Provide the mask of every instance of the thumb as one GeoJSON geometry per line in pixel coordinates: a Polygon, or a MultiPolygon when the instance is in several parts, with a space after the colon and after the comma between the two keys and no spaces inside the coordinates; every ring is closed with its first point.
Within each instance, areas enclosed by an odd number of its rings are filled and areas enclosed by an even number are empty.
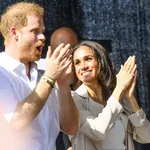
{"type": "Polygon", "coordinates": [[[53,52],[51,47],[49,46],[48,45],[48,50],[46,55],[46,59],[49,59],[52,55],[53,52]]]}
{"type": "Polygon", "coordinates": [[[123,69],[123,65],[121,65],[121,67],[119,71],[116,76],[117,77],[122,70],[123,69]]]}

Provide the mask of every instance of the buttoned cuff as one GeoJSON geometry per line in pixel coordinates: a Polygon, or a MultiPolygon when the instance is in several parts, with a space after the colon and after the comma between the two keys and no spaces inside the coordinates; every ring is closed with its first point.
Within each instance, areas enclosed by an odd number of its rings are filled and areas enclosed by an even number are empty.
{"type": "Polygon", "coordinates": [[[139,111],[129,116],[128,115],[130,122],[131,120],[131,122],[135,127],[139,127],[143,126],[144,123],[146,119],[146,115],[143,110],[144,109],[140,109],[139,111]]]}

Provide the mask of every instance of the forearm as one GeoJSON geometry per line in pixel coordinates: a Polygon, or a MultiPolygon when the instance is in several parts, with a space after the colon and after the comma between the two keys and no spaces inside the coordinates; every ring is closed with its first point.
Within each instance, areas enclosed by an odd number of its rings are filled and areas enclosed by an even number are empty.
{"type": "Polygon", "coordinates": [[[93,116],[90,111],[80,111],[81,125],[79,133],[83,133],[89,137],[91,139],[96,141],[103,140],[106,136],[108,132],[116,120],[123,110],[123,108],[119,102],[113,97],[111,96],[107,101],[107,102],[106,106],[102,109],[103,108],[99,108],[99,115],[98,113],[97,117],[93,116]]]}
{"type": "Polygon", "coordinates": [[[60,123],[62,131],[66,132],[67,133],[72,135],[76,133],[78,131],[79,125],[79,113],[77,108],[71,95],[71,92],[69,86],[68,88],[64,88],[60,89],[59,87],[59,91],[60,107],[60,123]]]}
{"type": "Polygon", "coordinates": [[[140,108],[134,96],[130,96],[132,97],[128,97],[126,98],[131,108],[133,113],[135,113],[140,110],[140,108]]]}
{"type": "Polygon", "coordinates": [[[52,88],[46,81],[46,80],[41,79],[38,84],[34,91],[28,96],[20,103],[17,106],[12,119],[11,121],[11,125],[12,129],[18,130],[22,130],[27,127],[30,122],[37,116],[42,109],[45,104],[50,93],[52,88]]]}
{"type": "Polygon", "coordinates": [[[116,87],[113,92],[112,95],[113,96],[114,96],[117,101],[121,101],[121,100],[123,96],[125,87],[124,89],[124,87],[116,86],[116,87]]]}

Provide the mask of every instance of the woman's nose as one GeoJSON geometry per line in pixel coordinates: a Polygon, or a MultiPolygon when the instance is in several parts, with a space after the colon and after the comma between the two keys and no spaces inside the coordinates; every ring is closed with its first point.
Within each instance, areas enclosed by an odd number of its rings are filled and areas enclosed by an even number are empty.
{"type": "Polygon", "coordinates": [[[84,62],[82,62],[81,65],[81,69],[86,69],[87,68],[87,64],[84,62]]]}

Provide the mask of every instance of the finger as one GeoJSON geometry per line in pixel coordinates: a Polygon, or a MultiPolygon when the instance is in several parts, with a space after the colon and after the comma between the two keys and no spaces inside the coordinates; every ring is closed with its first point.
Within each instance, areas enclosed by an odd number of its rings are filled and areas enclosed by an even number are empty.
{"type": "Polygon", "coordinates": [[[128,59],[124,66],[124,70],[128,71],[130,73],[134,67],[135,63],[135,56],[132,56],[132,57],[128,59]]]}
{"type": "Polygon", "coordinates": [[[131,74],[134,70],[135,68],[136,70],[135,57],[136,56],[133,56],[130,63],[128,70],[131,74]]]}
{"type": "Polygon", "coordinates": [[[117,77],[118,76],[121,71],[122,73],[123,67],[123,65],[121,65],[121,67],[119,71],[116,76],[117,77]]]}
{"type": "Polygon", "coordinates": [[[67,56],[68,56],[69,53],[70,55],[70,44],[67,44],[63,49],[62,48],[58,57],[59,60],[61,61],[62,60],[67,56]]]}
{"type": "Polygon", "coordinates": [[[71,76],[72,71],[73,73],[72,66],[72,62],[70,63],[69,61],[69,66],[67,66],[66,74],[70,74],[71,76]]]}
{"type": "Polygon", "coordinates": [[[71,65],[72,61],[72,57],[70,56],[71,57],[67,59],[66,57],[62,62],[60,62],[61,67],[62,65],[64,70],[66,67],[67,69],[68,74],[71,70],[72,72],[72,69],[70,65],[71,65]]]}
{"type": "Polygon", "coordinates": [[[52,57],[57,58],[62,50],[64,46],[64,43],[62,43],[54,50],[53,55],[52,57]]]}
{"type": "Polygon", "coordinates": [[[129,56],[127,60],[126,60],[124,64],[124,68],[127,66],[130,61],[132,57],[133,56],[129,56]]]}
{"type": "Polygon", "coordinates": [[[131,85],[134,91],[134,89],[136,84],[137,72],[138,71],[136,71],[131,83],[131,85]]]}
{"type": "Polygon", "coordinates": [[[72,62],[73,61],[70,60],[66,61],[63,65],[63,69],[68,68],[66,67],[70,67],[69,66],[72,62]]]}
{"type": "Polygon", "coordinates": [[[137,75],[137,71],[136,69],[134,76],[133,82],[136,83],[137,75]]]}
{"type": "Polygon", "coordinates": [[[52,50],[50,46],[48,46],[48,50],[46,55],[46,59],[49,59],[52,55],[53,51],[52,53],[52,50]]]}
{"type": "Polygon", "coordinates": [[[62,59],[60,63],[60,64],[64,64],[62,65],[66,64],[69,60],[69,62],[72,61],[72,55],[69,55],[69,56],[62,59]]]}
{"type": "Polygon", "coordinates": [[[130,69],[130,73],[133,75],[135,75],[135,74],[137,70],[137,66],[136,63],[131,71],[130,69]]]}

